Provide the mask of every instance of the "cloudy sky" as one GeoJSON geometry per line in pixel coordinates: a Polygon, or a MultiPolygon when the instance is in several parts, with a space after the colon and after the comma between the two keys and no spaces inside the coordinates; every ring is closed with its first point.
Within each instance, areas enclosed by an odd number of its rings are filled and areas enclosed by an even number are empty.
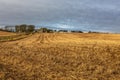
{"type": "Polygon", "coordinates": [[[116,32],[120,32],[120,1],[118,0],[0,0],[0,25],[6,25],[25,24],[33,24],[39,26],[44,25],[42,26],[47,26],[56,28],[67,29],[88,30],[99,31],[116,32]]]}

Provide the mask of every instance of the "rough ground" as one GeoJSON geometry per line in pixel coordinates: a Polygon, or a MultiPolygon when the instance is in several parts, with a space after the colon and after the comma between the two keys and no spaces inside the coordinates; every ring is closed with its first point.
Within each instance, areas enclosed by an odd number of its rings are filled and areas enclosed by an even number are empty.
{"type": "Polygon", "coordinates": [[[25,38],[20,40],[8,42],[4,42],[0,43],[0,80],[119,80],[120,78],[120,35],[118,34],[80,34],[74,33],[76,34],[68,33],[44,33],[38,34],[38,33],[25,38]]]}

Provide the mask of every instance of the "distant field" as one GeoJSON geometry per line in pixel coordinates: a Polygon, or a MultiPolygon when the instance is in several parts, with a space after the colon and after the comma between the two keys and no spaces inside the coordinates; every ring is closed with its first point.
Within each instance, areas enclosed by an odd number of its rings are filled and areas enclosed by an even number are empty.
{"type": "Polygon", "coordinates": [[[4,42],[8,41],[6,42],[10,41],[14,41],[22,39],[28,37],[28,35],[24,34],[19,34],[11,32],[0,31],[0,42],[4,42]]]}
{"type": "Polygon", "coordinates": [[[37,33],[15,41],[4,42],[0,42],[0,79],[3,80],[119,80],[120,78],[120,34],[102,34],[72,33],[37,33]]]}
{"type": "Polygon", "coordinates": [[[10,32],[0,31],[0,36],[5,36],[16,35],[15,33],[10,32]]]}

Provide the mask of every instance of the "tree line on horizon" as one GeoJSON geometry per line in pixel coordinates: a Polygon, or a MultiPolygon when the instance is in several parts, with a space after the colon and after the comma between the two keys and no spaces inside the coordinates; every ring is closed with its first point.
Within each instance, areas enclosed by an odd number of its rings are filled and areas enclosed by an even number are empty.
{"type": "MultiPolygon", "coordinates": [[[[47,33],[60,32],[66,32],[79,33],[85,33],[83,31],[79,30],[74,30],[68,31],[70,30],[57,30],[59,31],[50,29],[43,27],[42,27],[36,30],[35,27],[35,25],[31,25],[23,24],[22,25],[18,25],[14,26],[14,30],[13,31],[10,27],[12,26],[6,26],[5,29],[0,29],[0,31],[6,31],[10,32],[23,33],[31,33],[36,32],[47,33]]],[[[102,32],[88,31],[88,33],[100,33],[102,32]]]]}
{"type": "Polygon", "coordinates": [[[23,24],[21,25],[17,25],[15,26],[15,30],[17,33],[21,33],[25,32],[29,33],[34,32],[35,28],[35,26],[33,25],[29,25],[23,24]]]}

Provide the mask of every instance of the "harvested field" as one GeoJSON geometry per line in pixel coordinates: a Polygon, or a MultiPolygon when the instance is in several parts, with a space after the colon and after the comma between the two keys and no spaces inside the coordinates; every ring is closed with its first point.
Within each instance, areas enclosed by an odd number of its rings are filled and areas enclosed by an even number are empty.
{"type": "Polygon", "coordinates": [[[1,42],[0,45],[0,79],[3,80],[119,80],[120,78],[120,34],[90,34],[68,33],[36,33],[26,38],[14,41],[5,42],[1,42]]]}
{"type": "Polygon", "coordinates": [[[9,32],[1,31],[0,32],[0,36],[7,36],[16,35],[16,33],[9,32]]]}

